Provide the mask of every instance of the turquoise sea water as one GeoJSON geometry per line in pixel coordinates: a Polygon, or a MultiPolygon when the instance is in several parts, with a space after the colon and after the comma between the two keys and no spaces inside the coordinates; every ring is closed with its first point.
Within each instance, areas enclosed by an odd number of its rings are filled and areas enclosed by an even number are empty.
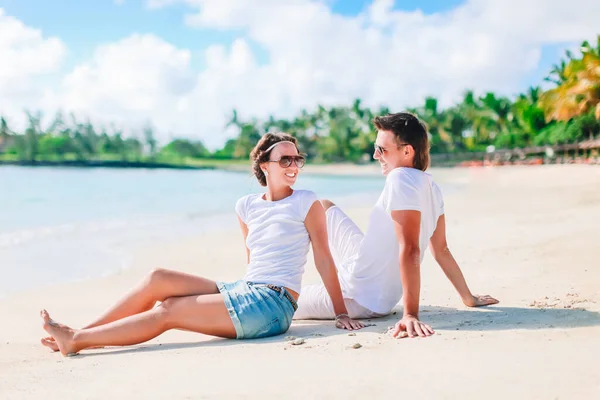
{"type": "MultiPolygon", "coordinates": [[[[0,272],[3,278],[0,282],[0,297],[15,291],[56,283],[101,276],[129,266],[134,248],[182,239],[210,231],[236,229],[238,225],[234,210],[236,200],[243,195],[263,191],[250,173],[241,173],[209,170],[191,171],[181,170],[103,169],[0,167],[0,272]]],[[[383,177],[346,177],[301,175],[293,188],[314,190],[320,198],[329,198],[344,206],[374,203],[384,184],[383,177]]]]}

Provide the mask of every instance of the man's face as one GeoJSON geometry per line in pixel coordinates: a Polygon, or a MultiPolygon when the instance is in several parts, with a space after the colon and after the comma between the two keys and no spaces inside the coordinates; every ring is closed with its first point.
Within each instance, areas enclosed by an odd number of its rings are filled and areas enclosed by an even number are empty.
{"type": "Polygon", "coordinates": [[[395,135],[390,131],[378,130],[373,158],[380,163],[383,175],[385,176],[392,170],[399,167],[411,167],[412,165],[411,146],[406,144],[399,144],[396,140],[395,135]]]}

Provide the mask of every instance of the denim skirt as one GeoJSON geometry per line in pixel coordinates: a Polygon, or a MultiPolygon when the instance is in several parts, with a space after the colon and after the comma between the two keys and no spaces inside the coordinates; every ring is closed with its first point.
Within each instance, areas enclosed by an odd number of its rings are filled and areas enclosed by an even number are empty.
{"type": "Polygon", "coordinates": [[[278,286],[273,289],[266,285],[240,280],[233,283],[217,282],[218,289],[223,296],[224,301],[235,328],[237,339],[248,339],[268,337],[284,333],[289,329],[297,304],[285,288],[278,286]]]}

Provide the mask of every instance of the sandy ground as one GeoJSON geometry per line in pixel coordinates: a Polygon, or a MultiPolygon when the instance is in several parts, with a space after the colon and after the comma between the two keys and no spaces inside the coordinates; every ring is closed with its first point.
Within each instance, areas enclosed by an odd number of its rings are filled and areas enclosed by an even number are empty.
{"type": "MultiPolygon", "coordinates": [[[[334,328],[332,322],[295,322],[287,334],[306,339],[305,345],[291,346],[284,336],[252,341],[222,340],[188,332],[172,331],[140,346],[87,351],[68,359],[49,352],[37,342],[44,333],[37,313],[45,306],[57,320],[77,327],[88,322],[153,267],[158,266],[188,271],[216,279],[237,279],[244,273],[244,254],[240,232],[225,232],[139,252],[134,269],[106,278],[62,285],[16,294],[0,301],[0,398],[89,399],[124,398],[261,398],[274,395],[284,398],[529,399],[600,399],[600,167],[558,166],[436,170],[433,175],[460,188],[445,195],[450,245],[474,292],[490,294],[502,300],[500,304],[482,309],[469,309],[463,305],[429,254],[424,263],[421,318],[435,327],[437,334],[427,339],[394,339],[383,333],[401,314],[369,321],[374,324],[352,336],[334,328]],[[358,350],[351,347],[356,343],[363,345],[358,350]]],[[[367,207],[348,210],[362,228],[366,228],[367,207]]],[[[306,283],[319,280],[312,263],[307,266],[306,283]]]]}

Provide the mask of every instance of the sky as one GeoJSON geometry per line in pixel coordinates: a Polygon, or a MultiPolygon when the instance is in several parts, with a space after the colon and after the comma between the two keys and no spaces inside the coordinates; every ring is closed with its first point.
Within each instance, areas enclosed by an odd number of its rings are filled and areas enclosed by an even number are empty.
{"type": "Polygon", "coordinates": [[[483,95],[487,90],[512,97],[533,85],[541,85],[553,65],[563,58],[566,49],[577,49],[582,40],[594,40],[600,32],[600,1],[590,0],[424,0],[99,0],[0,0],[0,113],[14,130],[22,129],[26,122],[24,110],[41,111],[47,125],[58,110],[104,126],[114,126],[136,136],[146,125],[152,125],[161,143],[179,136],[203,141],[212,150],[236,133],[224,127],[235,108],[242,119],[295,116],[301,109],[313,110],[318,105],[348,105],[357,97],[368,107],[388,106],[393,112],[421,104],[426,96],[436,96],[444,107],[459,101],[467,88],[483,95]]]}

